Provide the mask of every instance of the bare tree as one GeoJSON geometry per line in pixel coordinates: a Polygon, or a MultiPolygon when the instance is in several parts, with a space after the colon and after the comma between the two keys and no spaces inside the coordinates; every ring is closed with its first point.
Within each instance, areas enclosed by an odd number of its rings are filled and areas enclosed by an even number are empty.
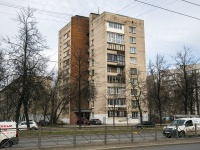
{"type": "Polygon", "coordinates": [[[19,97],[17,101],[16,111],[16,115],[15,119],[17,123],[19,119],[21,107],[23,104],[24,112],[26,117],[28,129],[30,126],[28,121],[29,119],[28,112],[29,108],[28,108],[31,95],[32,89],[35,84],[35,77],[38,76],[43,76],[45,72],[46,64],[47,60],[42,53],[43,50],[47,49],[44,38],[41,35],[36,26],[36,22],[34,18],[33,19],[34,14],[34,10],[30,8],[26,8],[28,9],[23,9],[18,13],[16,21],[17,21],[19,31],[17,36],[11,40],[9,37],[5,38],[3,38],[3,42],[8,46],[4,49],[7,51],[9,60],[10,69],[13,73],[11,75],[18,79],[20,83],[18,88],[19,90],[19,97]]]}
{"type": "MultiPolygon", "coordinates": [[[[71,64],[70,83],[70,89],[71,95],[74,94],[71,97],[71,105],[78,109],[78,114],[76,114],[80,120],[82,119],[80,118],[87,114],[82,113],[82,109],[86,109],[89,108],[89,100],[94,99],[95,99],[96,91],[96,89],[93,82],[89,83],[89,81],[88,80],[90,75],[93,76],[94,74],[94,70],[93,70],[89,73],[88,69],[89,65],[87,61],[88,61],[89,55],[86,49],[77,48],[76,45],[72,45],[74,46],[74,50],[71,55],[72,55],[71,64]]],[[[81,121],[80,122],[79,120],[79,126],[81,126],[81,121]]],[[[87,117],[89,118],[89,116],[84,116],[87,117]]]]}
{"type": "Polygon", "coordinates": [[[197,60],[195,63],[192,53],[192,51],[188,48],[184,47],[183,51],[179,52],[177,52],[176,56],[172,57],[175,61],[176,75],[174,79],[175,82],[180,92],[180,95],[182,95],[181,99],[183,103],[184,107],[184,110],[185,114],[188,114],[188,109],[190,110],[190,114],[193,114],[194,99],[193,96],[194,86],[194,82],[193,82],[195,77],[191,72],[196,64],[197,60]]]}
{"type": "Polygon", "coordinates": [[[4,57],[3,59],[4,56],[2,51],[0,48],[0,90],[3,86],[4,88],[5,82],[4,84],[5,78],[5,74],[6,70],[5,70],[4,57]]]}
{"type": "Polygon", "coordinates": [[[168,64],[167,66],[165,59],[164,61],[164,56],[159,55],[157,54],[155,63],[149,62],[148,70],[149,70],[151,80],[148,81],[148,87],[152,87],[150,91],[150,89],[148,89],[148,95],[154,95],[153,99],[152,97],[150,103],[151,105],[153,100],[153,103],[155,103],[157,110],[158,108],[159,120],[160,124],[162,124],[162,116],[164,105],[166,102],[166,98],[164,98],[163,94],[165,94],[165,88],[162,84],[162,81],[165,76],[168,69],[168,64]],[[152,92],[152,94],[149,93],[152,92]]]}
{"type": "Polygon", "coordinates": [[[51,100],[51,122],[52,124],[56,124],[62,112],[68,107],[75,108],[71,110],[71,115],[74,115],[74,118],[78,118],[80,120],[83,115],[82,109],[87,109],[89,106],[89,100],[94,100],[96,95],[96,89],[94,83],[88,81],[89,76],[88,65],[88,54],[87,50],[83,49],[79,49],[74,46],[74,48],[72,52],[71,53],[71,57],[70,61],[65,61],[66,68],[58,73],[58,76],[53,79],[53,86],[51,90],[50,96],[51,100]]]}
{"type": "Polygon", "coordinates": [[[128,88],[130,92],[130,97],[133,98],[132,101],[132,105],[136,108],[138,109],[140,118],[140,122],[142,125],[143,121],[143,112],[147,112],[147,107],[144,106],[147,106],[146,93],[146,74],[138,70],[136,71],[132,71],[127,74],[127,78],[128,88]]]}

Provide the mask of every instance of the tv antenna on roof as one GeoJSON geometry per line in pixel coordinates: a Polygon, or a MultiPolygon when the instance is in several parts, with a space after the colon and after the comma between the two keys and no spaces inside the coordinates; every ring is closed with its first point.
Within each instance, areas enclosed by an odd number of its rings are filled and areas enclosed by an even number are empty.
{"type": "Polygon", "coordinates": [[[98,15],[99,13],[99,6],[98,8],[98,15]]]}

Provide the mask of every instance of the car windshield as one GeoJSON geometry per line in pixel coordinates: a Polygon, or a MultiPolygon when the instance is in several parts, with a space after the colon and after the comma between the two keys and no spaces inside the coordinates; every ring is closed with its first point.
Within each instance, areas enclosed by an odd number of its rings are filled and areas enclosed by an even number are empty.
{"type": "Polygon", "coordinates": [[[174,120],[171,125],[183,125],[185,121],[186,120],[174,120]]]}

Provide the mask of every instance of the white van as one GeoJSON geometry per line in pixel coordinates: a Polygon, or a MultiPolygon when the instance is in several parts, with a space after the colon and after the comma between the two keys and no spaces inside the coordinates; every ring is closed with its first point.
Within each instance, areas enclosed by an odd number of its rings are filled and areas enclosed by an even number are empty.
{"type": "Polygon", "coordinates": [[[173,136],[176,136],[176,127],[178,131],[178,136],[181,137],[189,136],[194,135],[196,134],[197,132],[197,135],[200,135],[200,118],[178,118],[180,119],[175,119],[171,124],[163,128],[163,135],[169,138],[173,136]],[[196,131],[196,133],[194,132],[196,131]]]}
{"type": "Polygon", "coordinates": [[[12,147],[12,145],[14,145],[18,144],[19,139],[18,136],[18,130],[16,128],[16,122],[8,121],[9,122],[4,121],[2,122],[0,122],[0,148],[5,148],[12,147]]]}

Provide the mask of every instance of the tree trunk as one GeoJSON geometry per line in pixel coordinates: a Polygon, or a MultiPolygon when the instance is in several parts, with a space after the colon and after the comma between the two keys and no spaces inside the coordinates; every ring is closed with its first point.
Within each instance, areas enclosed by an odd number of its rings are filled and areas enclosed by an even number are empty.
{"type": "Polygon", "coordinates": [[[16,110],[15,121],[17,124],[17,128],[18,126],[18,124],[20,115],[20,111],[23,99],[23,97],[20,97],[18,101],[17,107],[16,110]]]}

